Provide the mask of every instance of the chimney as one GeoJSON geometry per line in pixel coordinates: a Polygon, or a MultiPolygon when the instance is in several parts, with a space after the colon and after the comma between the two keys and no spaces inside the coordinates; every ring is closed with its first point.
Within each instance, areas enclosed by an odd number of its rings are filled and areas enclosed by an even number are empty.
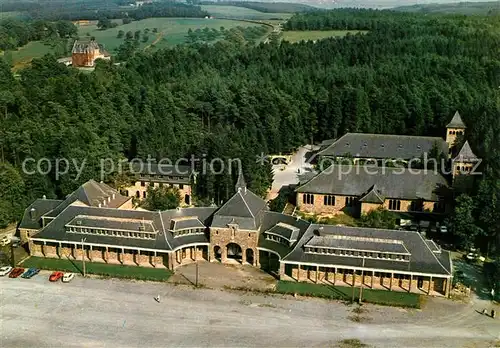
{"type": "Polygon", "coordinates": [[[114,201],[115,197],[115,193],[112,194],[112,198],[114,201]]]}
{"type": "Polygon", "coordinates": [[[43,199],[45,200],[46,199],[46,195],[43,195],[42,198],[43,199]]]}
{"type": "Polygon", "coordinates": [[[31,208],[30,213],[30,218],[33,220],[35,220],[36,216],[36,210],[35,208],[31,208]]]}
{"type": "Polygon", "coordinates": [[[111,197],[109,195],[107,201],[110,202],[111,202],[111,197]]]}
{"type": "Polygon", "coordinates": [[[98,208],[101,208],[101,203],[99,203],[98,206],[98,208]]]}

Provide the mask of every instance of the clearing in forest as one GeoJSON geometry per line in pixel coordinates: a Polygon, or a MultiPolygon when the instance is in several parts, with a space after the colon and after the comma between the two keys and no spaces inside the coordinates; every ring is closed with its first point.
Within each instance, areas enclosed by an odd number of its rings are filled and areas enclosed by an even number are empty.
{"type": "Polygon", "coordinates": [[[358,30],[328,30],[324,31],[283,31],[283,39],[290,42],[311,41],[319,40],[331,37],[342,37],[348,34],[354,35],[360,33],[366,33],[366,31],[358,30]]]}

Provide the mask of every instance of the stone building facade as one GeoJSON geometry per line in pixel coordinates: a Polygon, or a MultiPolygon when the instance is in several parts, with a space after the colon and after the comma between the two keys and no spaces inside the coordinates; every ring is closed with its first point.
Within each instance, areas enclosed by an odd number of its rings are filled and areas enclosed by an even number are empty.
{"type": "Polygon", "coordinates": [[[447,126],[446,141],[442,138],[352,133],[348,133],[337,140],[327,141],[317,154],[322,171],[312,178],[307,178],[301,182],[296,190],[297,194],[296,199],[299,210],[305,213],[320,215],[329,215],[343,213],[358,216],[380,208],[420,218],[425,215],[425,219],[440,220],[450,209],[449,201],[452,196],[452,187],[458,175],[469,175],[480,160],[473,152],[467,141],[458,153],[455,151],[459,137],[464,136],[466,127],[457,111],[447,126]],[[421,164],[421,159],[433,155],[453,156],[451,164],[454,173],[449,177],[445,177],[438,169],[420,170],[416,169],[421,164]],[[332,164],[324,169],[326,162],[332,164]]]}
{"type": "Polygon", "coordinates": [[[156,188],[162,186],[173,187],[177,189],[180,195],[180,205],[185,207],[192,205],[192,187],[191,183],[193,171],[191,167],[178,165],[164,165],[156,163],[149,163],[132,165],[133,171],[131,176],[132,180],[132,185],[123,188],[122,191],[125,196],[130,196],[140,200],[147,198],[147,191],[150,186],[156,188]]]}
{"type": "Polygon", "coordinates": [[[27,207],[20,230],[36,230],[28,239],[30,254],[34,256],[136,266],[175,269],[183,265],[200,261],[248,264],[265,269],[281,279],[350,286],[360,286],[397,291],[405,291],[444,296],[448,295],[452,278],[452,270],[450,254],[431,241],[424,238],[417,232],[334,226],[313,224],[295,217],[269,211],[266,202],[249,190],[240,174],[234,195],[221,207],[180,208],[156,212],[121,208],[131,198],[122,196],[108,186],[91,181],[83,185],[64,201],[39,200],[30,206],[40,213],[33,215],[27,207]]]}
{"type": "Polygon", "coordinates": [[[73,46],[72,53],[72,67],[94,67],[96,59],[110,60],[109,54],[102,49],[96,41],[80,41],[76,40],[73,46]]]}

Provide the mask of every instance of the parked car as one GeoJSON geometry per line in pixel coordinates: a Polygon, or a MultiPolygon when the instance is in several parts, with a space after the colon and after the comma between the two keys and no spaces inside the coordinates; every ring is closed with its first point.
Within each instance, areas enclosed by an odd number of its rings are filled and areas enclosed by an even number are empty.
{"type": "Polygon", "coordinates": [[[18,277],[25,272],[25,269],[23,268],[15,268],[10,272],[9,277],[10,278],[16,278],[18,277]]]}
{"type": "Polygon", "coordinates": [[[69,282],[74,278],[75,274],[73,273],[65,273],[62,279],[62,282],[69,282]]]}
{"type": "Polygon", "coordinates": [[[4,276],[11,272],[12,271],[12,267],[10,266],[5,266],[0,268],[0,276],[4,276]]]}
{"type": "Polygon", "coordinates": [[[448,229],[447,226],[443,224],[438,222],[437,225],[437,227],[440,233],[448,233],[448,229]]]}
{"type": "Polygon", "coordinates": [[[21,277],[26,279],[30,279],[31,278],[40,272],[40,269],[34,268],[29,268],[21,277]]]}
{"type": "Polygon", "coordinates": [[[19,247],[20,246],[20,242],[19,241],[16,241],[12,242],[12,247],[15,248],[19,247]]]}
{"type": "Polygon", "coordinates": [[[1,246],[5,246],[8,245],[11,241],[9,240],[11,239],[6,236],[5,236],[0,240],[0,244],[1,246]]]}
{"type": "Polygon", "coordinates": [[[54,282],[58,281],[60,279],[64,276],[64,273],[59,271],[54,271],[49,277],[49,281],[54,282]]]}

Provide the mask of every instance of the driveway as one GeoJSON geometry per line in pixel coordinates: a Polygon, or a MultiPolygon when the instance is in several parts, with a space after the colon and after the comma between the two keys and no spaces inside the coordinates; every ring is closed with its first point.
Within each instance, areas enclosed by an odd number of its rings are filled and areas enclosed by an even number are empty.
{"type": "Polygon", "coordinates": [[[292,185],[296,185],[299,181],[298,175],[313,171],[312,165],[308,161],[308,153],[310,153],[312,149],[316,149],[316,147],[311,147],[310,145],[306,145],[299,148],[292,156],[291,162],[287,165],[273,165],[274,179],[272,186],[267,198],[268,200],[273,199],[277,196],[282,187],[292,185]]]}

